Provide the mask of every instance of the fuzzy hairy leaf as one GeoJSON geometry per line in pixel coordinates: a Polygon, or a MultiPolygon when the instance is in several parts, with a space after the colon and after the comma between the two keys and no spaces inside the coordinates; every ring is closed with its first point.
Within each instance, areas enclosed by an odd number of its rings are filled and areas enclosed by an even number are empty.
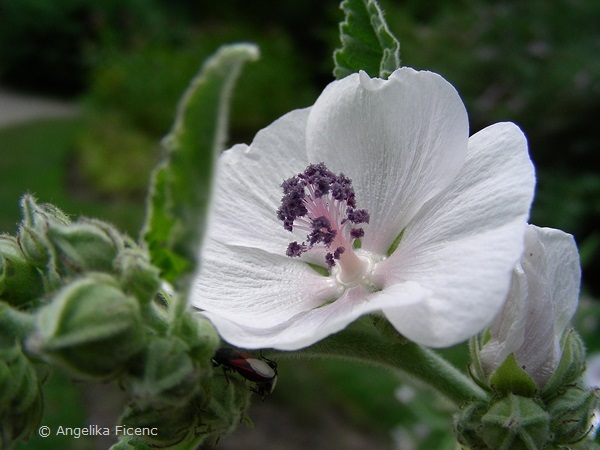
{"type": "Polygon", "coordinates": [[[142,236],[150,251],[152,263],[161,269],[165,279],[182,287],[186,285],[186,278],[196,266],[198,249],[203,231],[203,220],[208,202],[212,175],[216,159],[224,149],[230,98],[234,85],[243,65],[258,58],[258,48],[251,44],[236,44],[221,47],[215,55],[206,61],[181,99],[172,129],[163,142],[166,157],[154,172],[149,196],[146,222],[142,231],[142,236]]]}
{"type": "Polygon", "coordinates": [[[394,70],[400,67],[400,43],[390,32],[383,16],[382,11],[375,0],[344,0],[340,6],[345,14],[345,20],[340,25],[340,39],[343,46],[334,52],[334,76],[339,79],[363,69],[372,77],[387,78],[394,70]]]}

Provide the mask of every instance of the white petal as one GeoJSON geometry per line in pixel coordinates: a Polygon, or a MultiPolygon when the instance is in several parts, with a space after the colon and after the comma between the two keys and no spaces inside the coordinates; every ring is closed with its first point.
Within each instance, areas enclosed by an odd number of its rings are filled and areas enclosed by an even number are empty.
{"type": "Polygon", "coordinates": [[[544,386],[556,368],[560,358],[560,349],[559,344],[566,326],[576,309],[580,276],[577,250],[572,236],[561,231],[529,225],[526,230],[524,239],[525,247],[520,263],[515,270],[510,291],[505,306],[490,328],[491,338],[484,346],[479,356],[487,372],[491,372],[501,364],[510,353],[514,353],[518,363],[524,367],[540,388],[544,386]]]}
{"type": "Polygon", "coordinates": [[[528,305],[526,300],[528,292],[527,278],[519,264],[513,273],[511,285],[506,301],[500,313],[496,317],[490,327],[490,332],[491,338],[483,347],[479,355],[482,365],[488,376],[504,362],[507,357],[512,353],[516,353],[524,343],[525,337],[525,329],[527,317],[528,305]]]}
{"type": "Polygon", "coordinates": [[[229,320],[255,326],[268,327],[280,324],[301,312],[316,308],[340,295],[338,289],[330,278],[318,274],[306,264],[294,259],[269,253],[258,249],[225,245],[207,238],[200,270],[195,279],[190,292],[191,305],[229,320]]]}
{"type": "Polygon", "coordinates": [[[525,235],[525,250],[522,257],[522,265],[527,277],[528,289],[527,297],[528,311],[524,343],[516,354],[518,363],[526,365],[528,373],[532,374],[538,386],[543,387],[556,369],[561,356],[560,343],[563,333],[577,306],[580,276],[579,257],[573,237],[559,230],[540,228],[529,225],[525,235]]]}
{"type": "Polygon", "coordinates": [[[359,286],[346,291],[342,297],[327,305],[298,314],[289,320],[276,326],[267,326],[260,320],[242,322],[226,318],[216,313],[204,312],[217,328],[222,338],[231,344],[243,348],[273,348],[283,350],[294,350],[312,345],[322,339],[341,330],[361,316],[394,305],[407,305],[419,301],[427,292],[416,283],[408,282],[370,295],[363,287],[359,286]]]}
{"type": "MultiPolygon", "coordinates": [[[[555,335],[560,337],[575,313],[578,304],[581,273],[578,251],[573,236],[562,231],[550,228],[541,228],[530,225],[529,229],[535,231],[542,247],[542,256],[545,260],[544,275],[547,285],[547,290],[550,294],[555,318],[554,329],[555,335]]],[[[530,262],[531,266],[536,268],[538,273],[542,270],[533,259],[540,256],[525,254],[524,259],[530,262]]]]}
{"type": "Polygon", "coordinates": [[[353,180],[358,207],[369,210],[371,219],[362,242],[362,248],[383,255],[404,227],[425,202],[448,186],[463,165],[468,142],[468,122],[465,108],[456,90],[439,75],[429,72],[418,72],[407,67],[394,72],[387,81],[369,78],[365,73],[351,75],[328,85],[311,110],[307,127],[307,152],[311,162],[323,162],[334,172],[342,172],[353,180]]]}
{"type": "Polygon", "coordinates": [[[487,128],[470,138],[467,159],[463,168],[447,191],[428,202],[406,228],[400,244],[392,256],[380,264],[378,275],[383,286],[404,280],[413,280],[433,291],[432,296],[409,311],[386,311],[389,320],[398,326],[399,331],[419,343],[430,346],[450,346],[477,333],[491,322],[506,298],[512,271],[523,249],[523,237],[534,187],[533,167],[527,153],[526,141],[520,130],[514,124],[502,123],[487,128]]]}
{"type": "Polygon", "coordinates": [[[208,233],[212,238],[227,244],[258,248],[284,256],[288,243],[294,240],[294,236],[283,228],[283,224],[277,219],[276,215],[283,193],[280,186],[284,180],[304,170],[308,164],[305,148],[305,132],[308,109],[291,111],[259,132],[250,146],[237,145],[223,153],[218,163],[213,200],[210,211],[208,233]]]}

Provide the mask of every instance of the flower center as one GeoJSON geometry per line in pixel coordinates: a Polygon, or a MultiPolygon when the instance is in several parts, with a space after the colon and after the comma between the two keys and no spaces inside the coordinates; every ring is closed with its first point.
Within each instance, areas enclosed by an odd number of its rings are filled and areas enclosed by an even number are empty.
{"type": "Polygon", "coordinates": [[[369,222],[369,213],[363,209],[356,209],[355,195],[351,180],[342,173],[335,175],[322,163],[309,165],[304,172],[290,178],[282,183],[283,195],[280,207],[277,212],[278,219],[282,221],[285,229],[289,231],[299,230],[307,233],[306,240],[300,243],[295,241],[289,244],[285,255],[291,257],[297,257],[312,249],[325,249],[325,261],[330,271],[339,262],[336,276],[342,283],[350,283],[363,275],[369,266],[367,259],[358,256],[354,250],[354,242],[364,236],[364,229],[355,225],[369,222]]]}

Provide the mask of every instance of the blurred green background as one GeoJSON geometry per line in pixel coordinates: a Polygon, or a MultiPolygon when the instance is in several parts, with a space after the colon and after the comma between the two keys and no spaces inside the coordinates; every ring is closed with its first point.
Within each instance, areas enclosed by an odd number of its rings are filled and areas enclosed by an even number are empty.
{"type": "MultiPolygon", "coordinates": [[[[19,217],[18,200],[28,191],[74,215],[82,214],[106,219],[136,237],[144,215],[144,201],[149,174],[159,158],[159,140],[169,129],[179,97],[205,58],[225,42],[246,41],[258,43],[263,58],[245,69],[233,98],[230,142],[250,142],[255,132],[289,110],[311,105],[325,85],[332,80],[332,52],[338,44],[337,23],[343,18],[337,1],[245,1],[209,2],[186,0],[3,0],[0,4],[0,87],[32,94],[66,99],[80,106],[80,113],[74,118],[37,121],[0,128],[0,230],[14,234],[19,217]]],[[[600,126],[600,2],[585,0],[545,0],[515,1],[472,0],[380,1],[391,29],[400,39],[403,65],[439,72],[456,86],[468,108],[472,133],[496,121],[513,121],[525,130],[539,181],[531,221],[538,225],[560,228],[575,235],[580,249],[584,274],[582,320],[578,322],[591,351],[599,351],[596,298],[600,296],[600,126]]],[[[424,448],[444,448],[437,431],[449,428],[443,402],[416,401],[429,393],[403,404],[394,395],[398,382],[380,371],[340,364],[281,361],[281,381],[272,399],[254,407],[258,435],[264,438],[255,448],[277,448],[278,435],[289,436],[293,425],[320,438],[302,443],[307,448],[363,448],[362,437],[374,448],[414,448],[421,441],[424,448]],[[293,418],[289,423],[279,423],[286,414],[293,418]],[[412,439],[413,447],[401,447],[412,439]],[[340,436],[355,439],[346,443],[340,436]]],[[[104,394],[84,395],[91,387],[70,384],[57,373],[52,379],[44,423],[84,426],[108,397],[104,394]]],[[[42,440],[35,437],[26,448],[104,448],[90,439],[42,440]]],[[[466,362],[463,346],[447,352],[463,368],[466,362]]],[[[220,448],[237,448],[225,438],[220,448]]],[[[109,387],[111,393],[118,399],[118,387],[109,387]]],[[[245,440],[244,449],[251,450],[253,441],[245,440]]],[[[109,410],[102,416],[114,421],[109,410]]]]}

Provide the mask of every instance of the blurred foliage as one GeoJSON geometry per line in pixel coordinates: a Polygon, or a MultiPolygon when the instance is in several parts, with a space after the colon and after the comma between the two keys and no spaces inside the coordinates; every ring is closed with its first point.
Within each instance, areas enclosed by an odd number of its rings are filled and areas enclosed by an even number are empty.
{"type": "Polygon", "coordinates": [[[145,197],[150,179],[150,173],[156,164],[158,151],[158,140],[132,126],[127,116],[117,110],[110,114],[91,111],[86,118],[86,125],[77,136],[74,144],[72,177],[76,178],[79,184],[86,187],[99,197],[105,199],[129,198],[138,202],[145,197]],[[111,170],[106,171],[109,165],[111,170]]]}
{"type": "Polygon", "coordinates": [[[0,4],[0,71],[3,81],[17,87],[39,92],[70,96],[81,93],[86,87],[89,73],[96,66],[99,53],[106,47],[117,46],[121,48],[134,46],[137,40],[164,29],[161,14],[153,0],[104,0],[100,2],[89,0],[3,0],[0,4]]]}
{"type": "MultiPolygon", "coordinates": [[[[185,46],[167,46],[162,43],[151,43],[132,53],[116,51],[106,56],[101,66],[95,71],[86,100],[90,112],[87,116],[89,124],[78,143],[79,170],[99,192],[110,196],[145,193],[149,172],[157,160],[156,143],[168,131],[173,119],[178,100],[202,61],[218,48],[222,43],[239,41],[257,32],[246,32],[242,26],[194,33],[185,46]],[[151,139],[143,139],[144,135],[151,139]]],[[[234,141],[243,140],[250,141],[256,131],[290,110],[310,105],[317,95],[307,79],[308,72],[296,70],[301,65],[288,39],[280,32],[271,37],[268,32],[253,40],[260,45],[262,57],[259,63],[249,65],[237,86],[231,108],[231,128],[234,141]]]]}
{"type": "Polygon", "coordinates": [[[19,200],[24,193],[34,194],[43,199],[60,205],[66,211],[74,216],[83,215],[109,220],[118,227],[132,236],[136,236],[141,226],[144,212],[144,203],[125,197],[107,198],[100,197],[86,186],[71,167],[72,155],[76,139],[82,132],[82,121],[78,119],[62,119],[58,120],[39,121],[29,124],[24,124],[0,130],[0,231],[15,234],[20,215],[19,200]]]}
{"type": "Polygon", "coordinates": [[[132,52],[116,51],[106,56],[92,78],[91,88],[86,97],[90,105],[96,110],[119,111],[129,118],[131,125],[151,135],[160,137],[167,132],[172,122],[178,100],[204,59],[225,43],[251,40],[246,36],[255,36],[251,41],[257,43],[261,50],[261,63],[249,66],[236,91],[232,107],[232,129],[251,138],[256,130],[290,110],[311,104],[316,95],[307,78],[310,72],[297,70],[303,65],[296,56],[290,41],[283,32],[264,32],[258,36],[256,30],[247,30],[242,26],[230,27],[193,32],[184,46],[168,46],[163,43],[150,43],[132,52]]]}

